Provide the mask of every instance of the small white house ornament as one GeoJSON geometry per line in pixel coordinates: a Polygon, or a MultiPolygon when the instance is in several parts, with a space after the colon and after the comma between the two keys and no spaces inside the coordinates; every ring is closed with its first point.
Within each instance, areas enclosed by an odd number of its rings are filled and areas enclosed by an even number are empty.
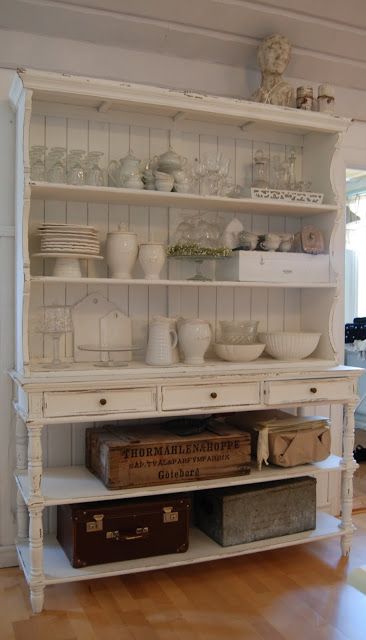
{"type": "Polygon", "coordinates": [[[291,54],[291,44],[287,38],[278,34],[274,34],[265,38],[259,45],[257,55],[257,60],[262,74],[260,87],[254,93],[251,99],[258,102],[276,105],[293,107],[295,103],[295,96],[293,87],[281,77],[289,63],[291,54]]]}

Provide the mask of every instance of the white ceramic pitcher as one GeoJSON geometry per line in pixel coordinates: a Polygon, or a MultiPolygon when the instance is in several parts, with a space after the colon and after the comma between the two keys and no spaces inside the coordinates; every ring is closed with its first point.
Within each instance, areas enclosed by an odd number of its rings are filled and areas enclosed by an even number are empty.
{"type": "Polygon", "coordinates": [[[150,322],[149,329],[149,336],[145,359],[146,364],[158,366],[171,366],[174,362],[174,350],[177,345],[178,340],[176,331],[171,328],[171,318],[156,317],[150,322]]]}

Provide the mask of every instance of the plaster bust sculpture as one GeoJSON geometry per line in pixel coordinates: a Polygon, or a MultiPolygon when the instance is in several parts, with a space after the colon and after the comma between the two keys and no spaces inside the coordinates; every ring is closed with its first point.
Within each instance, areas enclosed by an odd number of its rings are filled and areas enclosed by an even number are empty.
{"type": "Polygon", "coordinates": [[[294,89],[287,81],[283,80],[282,75],[286,68],[290,60],[291,50],[291,44],[287,38],[278,34],[274,34],[265,38],[259,45],[257,55],[257,60],[262,74],[260,87],[256,90],[252,96],[252,100],[259,102],[270,104],[290,107],[294,106],[295,100],[294,89]]]}

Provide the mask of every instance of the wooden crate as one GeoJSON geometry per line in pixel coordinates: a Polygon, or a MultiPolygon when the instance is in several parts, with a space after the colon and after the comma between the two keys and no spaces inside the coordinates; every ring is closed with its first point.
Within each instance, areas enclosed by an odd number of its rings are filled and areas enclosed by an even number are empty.
{"type": "Polygon", "coordinates": [[[217,489],[205,491],[199,491],[195,493],[195,511],[196,525],[210,537],[223,546],[228,546],[252,542],[259,540],[277,537],[315,529],[316,525],[316,478],[306,476],[240,487],[217,489]]]}
{"type": "Polygon", "coordinates": [[[251,446],[249,434],[230,426],[218,425],[214,427],[215,431],[205,431],[197,435],[179,436],[161,427],[148,426],[124,427],[108,426],[86,429],[86,466],[101,479],[107,488],[114,489],[191,481],[250,473],[251,446]]]}

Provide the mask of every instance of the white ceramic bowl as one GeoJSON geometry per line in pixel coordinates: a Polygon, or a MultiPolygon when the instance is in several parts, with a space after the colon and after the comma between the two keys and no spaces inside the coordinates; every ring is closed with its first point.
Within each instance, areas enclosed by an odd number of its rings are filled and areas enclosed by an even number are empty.
{"type": "Polygon", "coordinates": [[[239,362],[245,362],[257,359],[262,353],[264,351],[265,345],[260,343],[252,344],[230,344],[216,343],[214,345],[214,349],[217,356],[226,361],[239,362]]]}
{"type": "Polygon", "coordinates": [[[285,361],[291,361],[303,359],[310,355],[317,348],[321,334],[317,333],[287,332],[270,332],[259,334],[259,340],[265,344],[265,349],[268,354],[277,359],[285,361]]]}

